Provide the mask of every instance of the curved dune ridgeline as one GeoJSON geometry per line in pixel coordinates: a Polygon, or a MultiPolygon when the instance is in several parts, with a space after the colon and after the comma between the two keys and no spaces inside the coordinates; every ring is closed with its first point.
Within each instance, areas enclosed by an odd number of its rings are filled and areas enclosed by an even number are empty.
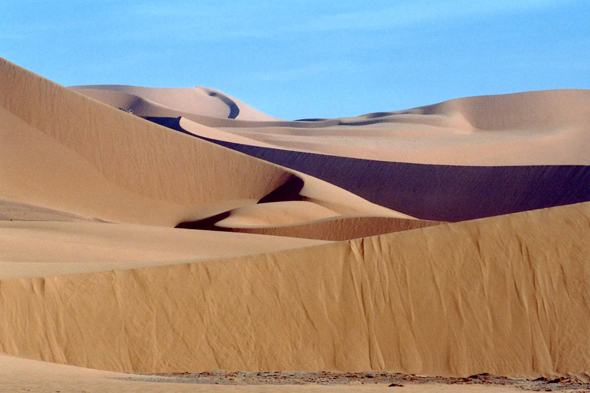
{"type": "Polygon", "coordinates": [[[430,375],[464,376],[480,373],[534,376],[568,372],[581,373],[590,370],[589,338],[590,311],[589,270],[590,205],[582,204],[516,214],[287,251],[229,259],[140,269],[35,279],[6,280],[0,281],[0,309],[3,316],[0,328],[0,349],[8,354],[108,370],[154,372],[213,370],[389,370],[430,375]]]}
{"type": "MultiPolygon", "coordinates": [[[[338,186],[377,204],[423,220],[446,221],[452,222],[583,202],[590,200],[590,166],[574,165],[498,166],[470,166],[419,164],[369,160],[271,148],[222,141],[209,138],[202,138],[234,150],[305,173],[338,186]]],[[[151,118],[152,121],[159,122],[179,131],[186,132],[177,119],[161,118],[151,118]]]]}
{"type": "MultiPolygon", "coordinates": [[[[286,173],[283,169],[255,160],[243,155],[230,153],[220,147],[178,134],[90,99],[31,73],[4,60],[0,60],[0,105],[32,129],[42,133],[67,154],[82,160],[97,180],[112,185],[111,195],[98,193],[84,201],[86,211],[81,212],[97,217],[124,221],[128,220],[126,208],[115,212],[116,204],[108,205],[108,212],[101,212],[102,200],[117,198],[116,193],[126,193],[142,200],[144,210],[151,206],[155,211],[164,204],[183,212],[175,212],[177,222],[182,219],[182,214],[189,215],[196,206],[207,209],[207,204],[215,205],[221,202],[243,199],[259,199],[281,184],[286,173]],[[178,209],[175,205],[184,205],[190,208],[178,209]]],[[[75,207],[77,195],[61,194],[61,209],[69,202],[75,207]]],[[[170,218],[145,217],[143,222],[162,223],[170,218]]],[[[36,190],[37,194],[50,193],[54,190],[36,190]]],[[[39,199],[44,199],[43,195],[35,195],[39,199]]],[[[7,131],[15,133],[19,130],[12,129],[7,131]]],[[[79,167],[70,169],[75,172],[79,167]]],[[[33,197],[27,192],[28,199],[33,197]]]]}
{"type": "MultiPolygon", "coordinates": [[[[294,175],[286,169],[162,127],[93,100],[36,75],[4,60],[0,60],[0,114],[3,120],[1,153],[2,175],[6,181],[0,195],[4,199],[61,210],[87,217],[110,221],[169,226],[185,221],[202,219],[238,207],[254,203],[280,186],[294,175]]],[[[316,199],[329,203],[337,187],[315,181],[316,199]]],[[[352,211],[372,211],[371,204],[356,197],[352,211]]]]}

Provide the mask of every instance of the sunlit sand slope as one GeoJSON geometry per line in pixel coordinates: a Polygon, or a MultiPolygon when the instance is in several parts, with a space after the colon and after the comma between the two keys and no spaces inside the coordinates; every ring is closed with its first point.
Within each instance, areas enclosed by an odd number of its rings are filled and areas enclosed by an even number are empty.
{"type": "Polygon", "coordinates": [[[310,246],[325,243],[320,241],[271,236],[266,236],[206,231],[196,231],[125,224],[110,224],[87,222],[47,222],[0,221],[0,279],[11,278],[58,276],[56,275],[127,269],[148,266],[171,264],[192,261],[245,255],[310,246]]]}
{"type": "Polygon", "coordinates": [[[302,238],[339,241],[415,229],[441,224],[440,222],[423,220],[407,219],[391,217],[347,216],[339,216],[301,223],[286,225],[272,225],[262,226],[248,225],[238,226],[235,221],[223,220],[215,224],[216,227],[235,232],[283,236],[302,238]]]}
{"type": "MultiPolygon", "coordinates": [[[[256,203],[297,175],[286,169],[165,128],[98,102],[45,79],[4,60],[0,60],[0,134],[3,142],[0,146],[0,169],[3,181],[0,198],[57,210],[85,217],[120,222],[167,226],[174,226],[181,222],[201,219],[239,207],[256,203]]],[[[380,211],[384,215],[395,213],[366,201],[334,186],[307,176],[303,181],[303,194],[317,203],[329,205],[339,213],[380,211]]]]}
{"type": "Polygon", "coordinates": [[[1,129],[13,143],[21,147],[13,161],[4,155],[2,169],[16,181],[7,183],[1,192],[52,204],[59,204],[58,208],[66,211],[69,203],[73,212],[107,219],[169,225],[170,216],[177,222],[199,209],[207,209],[223,203],[246,199],[259,199],[283,183],[286,172],[282,169],[247,157],[161,127],[97,102],[40,77],[4,60],[0,60],[0,108],[15,126],[1,129]],[[35,189],[22,184],[30,173],[43,180],[51,176],[52,171],[57,172],[54,177],[65,178],[70,185],[63,191],[58,189],[57,181],[46,181],[44,187],[35,189]],[[28,156],[34,156],[37,165],[32,169],[15,165],[15,161],[28,165],[28,156]],[[137,202],[146,217],[135,217],[133,206],[137,202]],[[54,162],[64,168],[42,165],[42,160],[54,162]],[[166,210],[167,217],[158,217],[159,210],[166,210]],[[77,178],[87,180],[77,188],[77,178]],[[148,215],[151,207],[155,216],[148,215]]]}
{"type": "Polygon", "coordinates": [[[419,374],[464,376],[483,372],[505,375],[529,375],[590,372],[590,335],[590,294],[589,283],[590,204],[580,204],[434,227],[300,249],[221,260],[131,270],[31,279],[0,281],[0,351],[14,355],[116,371],[278,370],[392,370],[419,374]]]}

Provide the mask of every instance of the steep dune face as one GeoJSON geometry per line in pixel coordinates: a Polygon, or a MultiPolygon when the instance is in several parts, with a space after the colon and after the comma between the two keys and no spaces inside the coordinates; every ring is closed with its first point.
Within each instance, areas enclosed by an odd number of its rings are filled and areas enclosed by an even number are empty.
{"type": "Polygon", "coordinates": [[[584,372],[590,368],[588,327],[590,323],[588,280],[590,205],[581,204],[479,220],[275,253],[206,262],[40,279],[3,280],[0,284],[0,307],[3,317],[0,327],[0,349],[5,353],[56,362],[118,371],[277,370],[390,370],[420,374],[464,376],[479,373],[534,376],[568,372],[584,372]]]}
{"type": "MultiPolygon", "coordinates": [[[[0,60],[0,114],[4,121],[0,131],[5,142],[1,147],[2,176],[7,181],[0,191],[3,199],[53,208],[87,217],[119,222],[172,226],[184,221],[200,219],[242,206],[254,203],[283,184],[293,173],[279,167],[157,125],[95,101],[40,77],[4,60],[0,60]]],[[[323,183],[312,197],[331,204],[333,186],[323,183]]],[[[371,204],[357,197],[352,210],[359,212],[372,209],[371,204]]]]}
{"type": "MultiPolygon", "coordinates": [[[[234,154],[211,144],[176,133],[96,102],[33,74],[1,59],[0,64],[0,106],[30,127],[43,133],[84,161],[96,172],[95,178],[103,177],[111,185],[151,201],[156,209],[162,204],[191,205],[204,206],[226,200],[259,199],[280,185],[286,173],[283,169],[257,161],[240,154],[234,154]]],[[[103,194],[90,199],[97,203],[106,198],[103,194]]],[[[118,220],[124,220],[123,211],[113,214],[118,220]]],[[[18,133],[18,129],[11,128],[2,132],[18,133]]],[[[92,205],[89,199],[85,201],[88,206],[92,205]]]]}

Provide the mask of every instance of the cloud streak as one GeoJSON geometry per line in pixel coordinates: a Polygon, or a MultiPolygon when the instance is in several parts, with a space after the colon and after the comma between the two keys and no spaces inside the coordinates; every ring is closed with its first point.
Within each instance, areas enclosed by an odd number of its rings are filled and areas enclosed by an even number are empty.
{"type": "Polygon", "coordinates": [[[152,30],[157,27],[163,35],[172,35],[175,31],[183,38],[219,40],[237,38],[265,38],[283,36],[290,34],[311,34],[321,32],[349,30],[382,30],[418,27],[426,25],[440,24],[467,19],[484,18],[538,11],[553,7],[579,2],[579,0],[522,0],[518,1],[500,0],[493,1],[487,0],[476,2],[468,0],[438,1],[431,0],[397,2],[392,7],[390,2],[380,2],[383,4],[363,4],[353,11],[339,12],[337,5],[332,8],[322,10],[315,16],[309,17],[309,1],[295,1],[288,4],[261,2],[244,4],[244,3],[221,2],[215,5],[203,5],[192,2],[185,2],[170,4],[162,3],[132,4],[126,11],[131,15],[149,20],[152,30]]]}

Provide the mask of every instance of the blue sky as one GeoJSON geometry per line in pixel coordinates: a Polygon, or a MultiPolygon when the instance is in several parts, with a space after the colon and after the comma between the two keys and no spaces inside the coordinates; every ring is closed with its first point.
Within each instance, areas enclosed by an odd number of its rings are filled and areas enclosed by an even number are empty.
{"type": "Polygon", "coordinates": [[[0,5],[0,56],[63,85],[94,84],[123,84],[158,87],[188,87],[200,85],[221,90],[268,114],[287,119],[351,116],[380,111],[400,110],[466,96],[561,88],[590,88],[590,0],[453,0],[353,1],[349,0],[199,1],[89,1],[1,0],[0,5]]]}

